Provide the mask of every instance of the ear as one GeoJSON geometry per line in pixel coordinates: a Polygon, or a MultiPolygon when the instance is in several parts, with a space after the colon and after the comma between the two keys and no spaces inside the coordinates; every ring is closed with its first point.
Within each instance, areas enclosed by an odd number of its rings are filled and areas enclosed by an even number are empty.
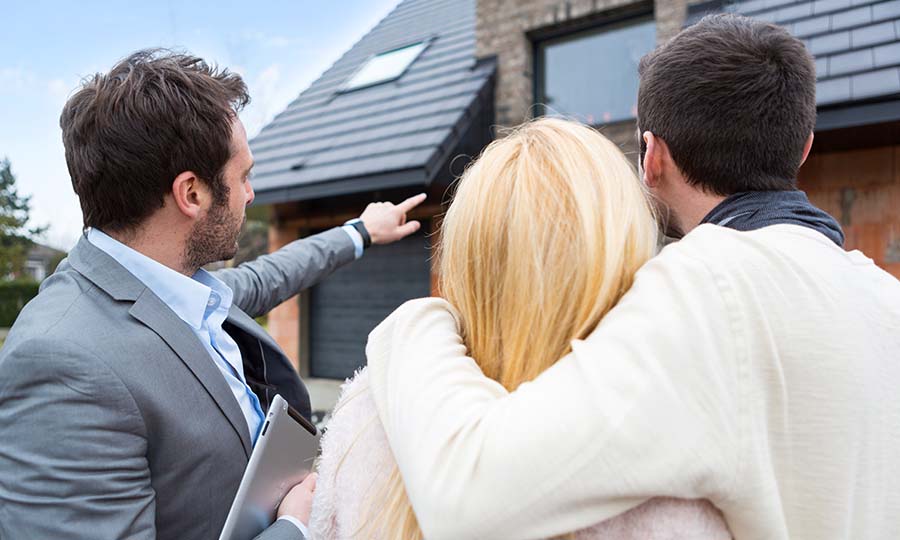
{"type": "Polygon", "coordinates": [[[814,139],[814,133],[811,132],[805,144],[804,148],[801,163],[801,167],[807,159],[812,147],[814,139]]]}
{"type": "Polygon", "coordinates": [[[184,216],[191,219],[198,219],[202,214],[208,204],[207,201],[208,195],[206,185],[192,171],[186,171],[179,174],[172,183],[172,194],[175,205],[184,216]]]}
{"type": "Polygon", "coordinates": [[[642,136],[646,149],[644,154],[643,165],[644,181],[649,188],[654,188],[658,187],[663,177],[664,161],[664,154],[667,153],[667,149],[662,141],[649,131],[644,131],[642,136]]]}

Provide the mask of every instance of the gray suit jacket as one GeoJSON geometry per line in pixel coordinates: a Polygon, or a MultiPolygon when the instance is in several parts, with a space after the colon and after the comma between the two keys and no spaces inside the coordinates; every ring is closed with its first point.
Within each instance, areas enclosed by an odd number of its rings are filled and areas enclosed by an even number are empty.
{"type": "MultiPolygon", "coordinates": [[[[245,419],[223,376],[189,327],[154,294],[113,259],[82,238],[56,273],[45,281],[38,296],[23,309],[0,352],[0,540],[47,539],[218,539],[252,449],[245,419]]],[[[309,394],[278,345],[252,320],[353,259],[353,244],[345,232],[334,228],[236,268],[215,273],[234,290],[234,304],[224,327],[241,348],[248,382],[266,408],[276,392],[281,394],[304,415],[310,416],[309,394]]],[[[259,537],[266,540],[283,540],[303,538],[292,524],[279,521],[259,537]]]]}

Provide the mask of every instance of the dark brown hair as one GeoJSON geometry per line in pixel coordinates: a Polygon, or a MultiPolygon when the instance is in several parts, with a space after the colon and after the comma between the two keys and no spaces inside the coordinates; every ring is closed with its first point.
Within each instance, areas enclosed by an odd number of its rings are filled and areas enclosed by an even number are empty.
{"type": "MultiPolygon", "coordinates": [[[[690,183],[708,192],[724,195],[745,191],[794,189],[805,143],[814,128],[816,115],[814,61],[802,43],[779,26],[735,15],[713,15],[684,30],[669,42],[644,57],[639,68],[638,126],[641,131],[649,131],[666,142],[674,161],[690,183]]],[[[641,137],[642,159],[645,145],[641,137]]]]}
{"type": "Polygon", "coordinates": [[[119,62],[106,74],[96,74],[88,78],[66,104],[60,117],[66,160],[74,189],[80,200],[85,226],[114,231],[130,230],[164,205],[164,199],[177,175],[190,170],[209,185],[217,202],[225,200],[229,190],[222,177],[222,169],[231,156],[232,122],[237,112],[250,101],[246,86],[239,75],[209,65],[200,58],[162,49],[140,50],[119,62]]]}

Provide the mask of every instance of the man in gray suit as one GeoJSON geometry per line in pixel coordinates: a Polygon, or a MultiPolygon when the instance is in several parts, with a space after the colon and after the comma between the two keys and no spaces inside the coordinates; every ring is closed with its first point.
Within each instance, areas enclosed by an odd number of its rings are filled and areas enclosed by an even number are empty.
{"type": "MultiPolygon", "coordinates": [[[[223,525],[269,402],[277,392],[306,417],[310,416],[309,394],[279,346],[252,320],[359,256],[369,243],[390,243],[416,231],[420,224],[405,217],[425,196],[417,196],[400,204],[380,203],[368,206],[359,220],[291,244],[253,262],[211,274],[200,268],[207,263],[233,257],[245,207],[254,197],[248,178],[253,161],[237,111],[249,100],[240,76],[210,67],[198,58],[161,51],[141,51],[118,63],[109,73],[92,77],[67,103],[60,119],[70,174],[84,214],[86,233],[17,320],[0,355],[0,539],[216,539],[223,525]]],[[[313,476],[290,492],[279,509],[279,520],[259,537],[265,540],[303,539],[315,480],[313,476]]]]}

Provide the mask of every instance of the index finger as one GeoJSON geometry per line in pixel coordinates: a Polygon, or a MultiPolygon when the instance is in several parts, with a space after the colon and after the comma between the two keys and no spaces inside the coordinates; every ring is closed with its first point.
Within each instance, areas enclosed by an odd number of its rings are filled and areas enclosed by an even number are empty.
{"type": "Polygon", "coordinates": [[[427,196],[424,192],[404,200],[396,206],[404,213],[408,212],[420,204],[425,200],[427,196]]]}

